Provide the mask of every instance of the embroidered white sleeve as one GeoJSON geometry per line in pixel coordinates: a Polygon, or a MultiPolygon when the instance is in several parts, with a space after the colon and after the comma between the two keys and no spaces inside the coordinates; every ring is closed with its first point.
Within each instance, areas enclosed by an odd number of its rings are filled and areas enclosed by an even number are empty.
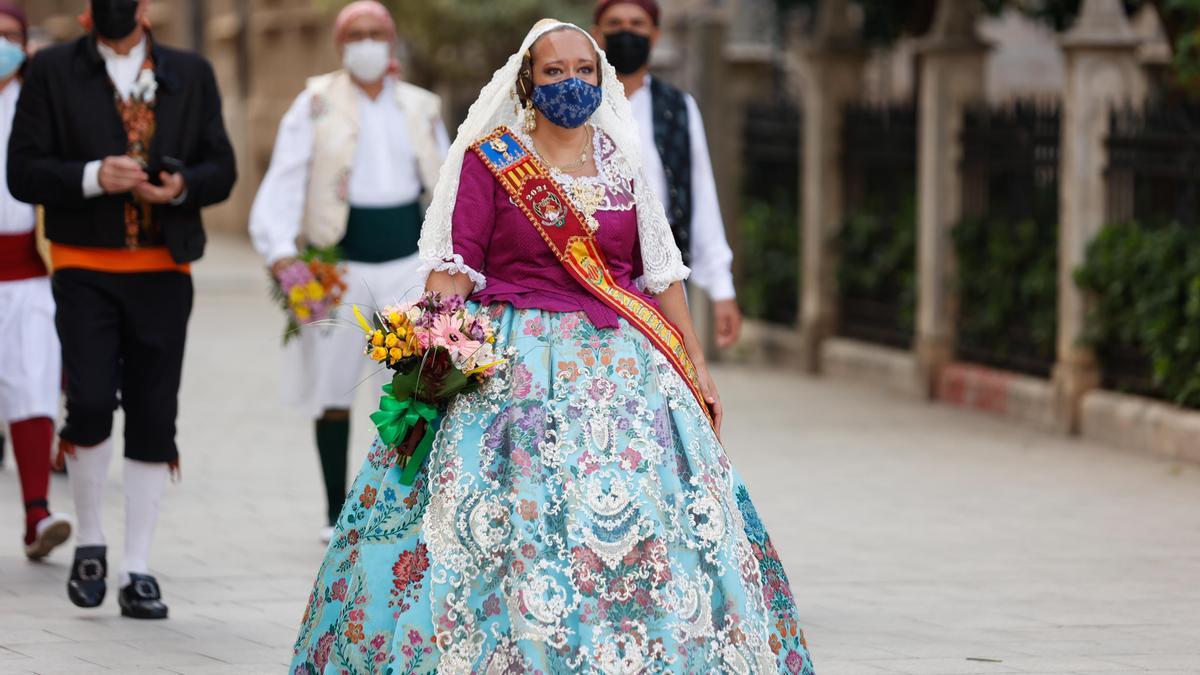
{"type": "Polygon", "coordinates": [[[486,277],[482,274],[464,263],[462,256],[458,254],[450,254],[439,261],[423,260],[419,276],[428,276],[429,273],[443,271],[452,275],[459,274],[466,274],[474,284],[474,292],[478,292],[486,288],[486,277]]]}
{"type": "Polygon", "coordinates": [[[313,129],[310,114],[312,96],[306,91],[299,94],[281,120],[268,169],[260,185],[250,211],[249,230],[254,248],[271,264],[281,259],[298,255],[297,238],[301,231],[313,146],[313,129]]]}
{"type": "Polygon", "coordinates": [[[672,283],[685,280],[691,271],[683,262],[681,253],[675,241],[662,204],[649,186],[643,168],[639,167],[636,174],[634,190],[637,201],[638,229],[643,266],[643,276],[638,284],[653,295],[665,291],[672,283]]]}

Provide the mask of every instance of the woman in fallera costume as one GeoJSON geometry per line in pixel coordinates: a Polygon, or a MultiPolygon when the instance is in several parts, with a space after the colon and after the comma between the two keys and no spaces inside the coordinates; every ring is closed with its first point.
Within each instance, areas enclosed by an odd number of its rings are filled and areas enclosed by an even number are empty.
{"type": "Polygon", "coordinates": [[[400,484],[394,451],[376,442],[352,489],[303,617],[292,666],[293,673],[557,673],[568,672],[813,673],[785,572],[742,483],[718,441],[722,408],[690,324],[680,282],[688,275],[662,209],[643,178],[635,123],[614,72],[585,31],[548,19],[535,26],[518,51],[481,92],[449,153],[421,234],[429,290],[465,296],[497,323],[497,348],[510,348],[511,358],[481,390],[455,400],[442,422],[426,468],[411,487],[400,484]]]}

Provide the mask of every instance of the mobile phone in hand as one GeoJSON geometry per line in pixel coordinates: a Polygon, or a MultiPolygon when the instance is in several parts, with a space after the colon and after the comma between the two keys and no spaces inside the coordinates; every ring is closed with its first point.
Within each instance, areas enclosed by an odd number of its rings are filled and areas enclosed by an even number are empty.
{"type": "Polygon", "coordinates": [[[184,163],[179,159],[169,156],[163,156],[161,159],[161,164],[162,170],[170,174],[181,173],[185,167],[184,163]]]}

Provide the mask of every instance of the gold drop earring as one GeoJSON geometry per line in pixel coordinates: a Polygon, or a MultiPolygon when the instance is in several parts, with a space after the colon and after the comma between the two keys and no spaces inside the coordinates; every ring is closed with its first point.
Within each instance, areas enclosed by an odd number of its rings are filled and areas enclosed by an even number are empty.
{"type": "Polygon", "coordinates": [[[523,108],[520,112],[522,117],[522,126],[526,134],[531,134],[536,130],[537,122],[532,102],[523,75],[518,83],[521,90],[521,96],[524,100],[523,108]]]}
{"type": "Polygon", "coordinates": [[[537,120],[532,103],[527,98],[523,113],[524,117],[523,122],[524,131],[528,134],[532,134],[537,129],[537,120]]]}

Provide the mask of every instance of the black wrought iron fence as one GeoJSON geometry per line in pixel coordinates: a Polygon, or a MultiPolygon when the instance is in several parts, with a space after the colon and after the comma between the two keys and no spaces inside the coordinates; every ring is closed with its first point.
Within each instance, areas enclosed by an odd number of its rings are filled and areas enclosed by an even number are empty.
{"type": "Polygon", "coordinates": [[[738,291],[741,305],[747,316],[783,325],[792,325],[797,321],[800,278],[800,228],[799,224],[801,153],[801,112],[796,105],[784,98],[773,102],[751,105],[746,111],[743,132],[743,155],[744,167],[739,232],[742,260],[739,266],[738,291]]]}
{"type": "Polygon", "coordinates": [[[1049,376],[1055,357],[1057,312],[1060,109],[1056,103],[1019,102],[1000,106],[981,104],[968,108],[964,115],[962,132],[963,220],[954,231],[958,268],[958,286],[957,347],[959,359],[1040,376],[1049,376]]]}
{"type": "Polygon", "coordinates": [[[1096,303],[1114,310],[1106,313],[1093,311],[1089,325],[1102,366],[1104,387],[1165,398],[1195,406],[1200,397],[1192,388],[1200,386],[1200,346],[1193,345],[1197,337],[1196,320],[1200,317],[1189,298],[1200,277],[1194,261],[1200,256],[1200,234],[1200,102],[1167,101],[1136,109],[1123,109],[1112,113],[1107,141],[1108,220],[1111,224],[1100,237],[1101,243],[1111,238],[1120,245],[1094,246],[1088,261],[1090,290],[1100,296],[1096,303]],[[1121,288],[1138,290],[1125,303],[1112,303],[1121,288]]]}
{"type": "Polygon", "coordinates": [[[1108,163],[1106,176],[1109,183],[1108,217],[1110,222],[1133,220],[1145,226],[1154,227],[1173,222],[1200,226],[1200,103],[1173,103],[1157,104],[1141,109],[1125,109],[1112,113],[1107,143],[1108,163]]]}
{"type": "Polygon", "coordinates": [[[844,111],[842,140],[843,196],[847,215],[839,234],[839,310],[838,333],[849,337],[902,348],[911,347],[915,314],[916,176],[916,111],[912,104],[858,104],[849,105],[844,111]]]}

